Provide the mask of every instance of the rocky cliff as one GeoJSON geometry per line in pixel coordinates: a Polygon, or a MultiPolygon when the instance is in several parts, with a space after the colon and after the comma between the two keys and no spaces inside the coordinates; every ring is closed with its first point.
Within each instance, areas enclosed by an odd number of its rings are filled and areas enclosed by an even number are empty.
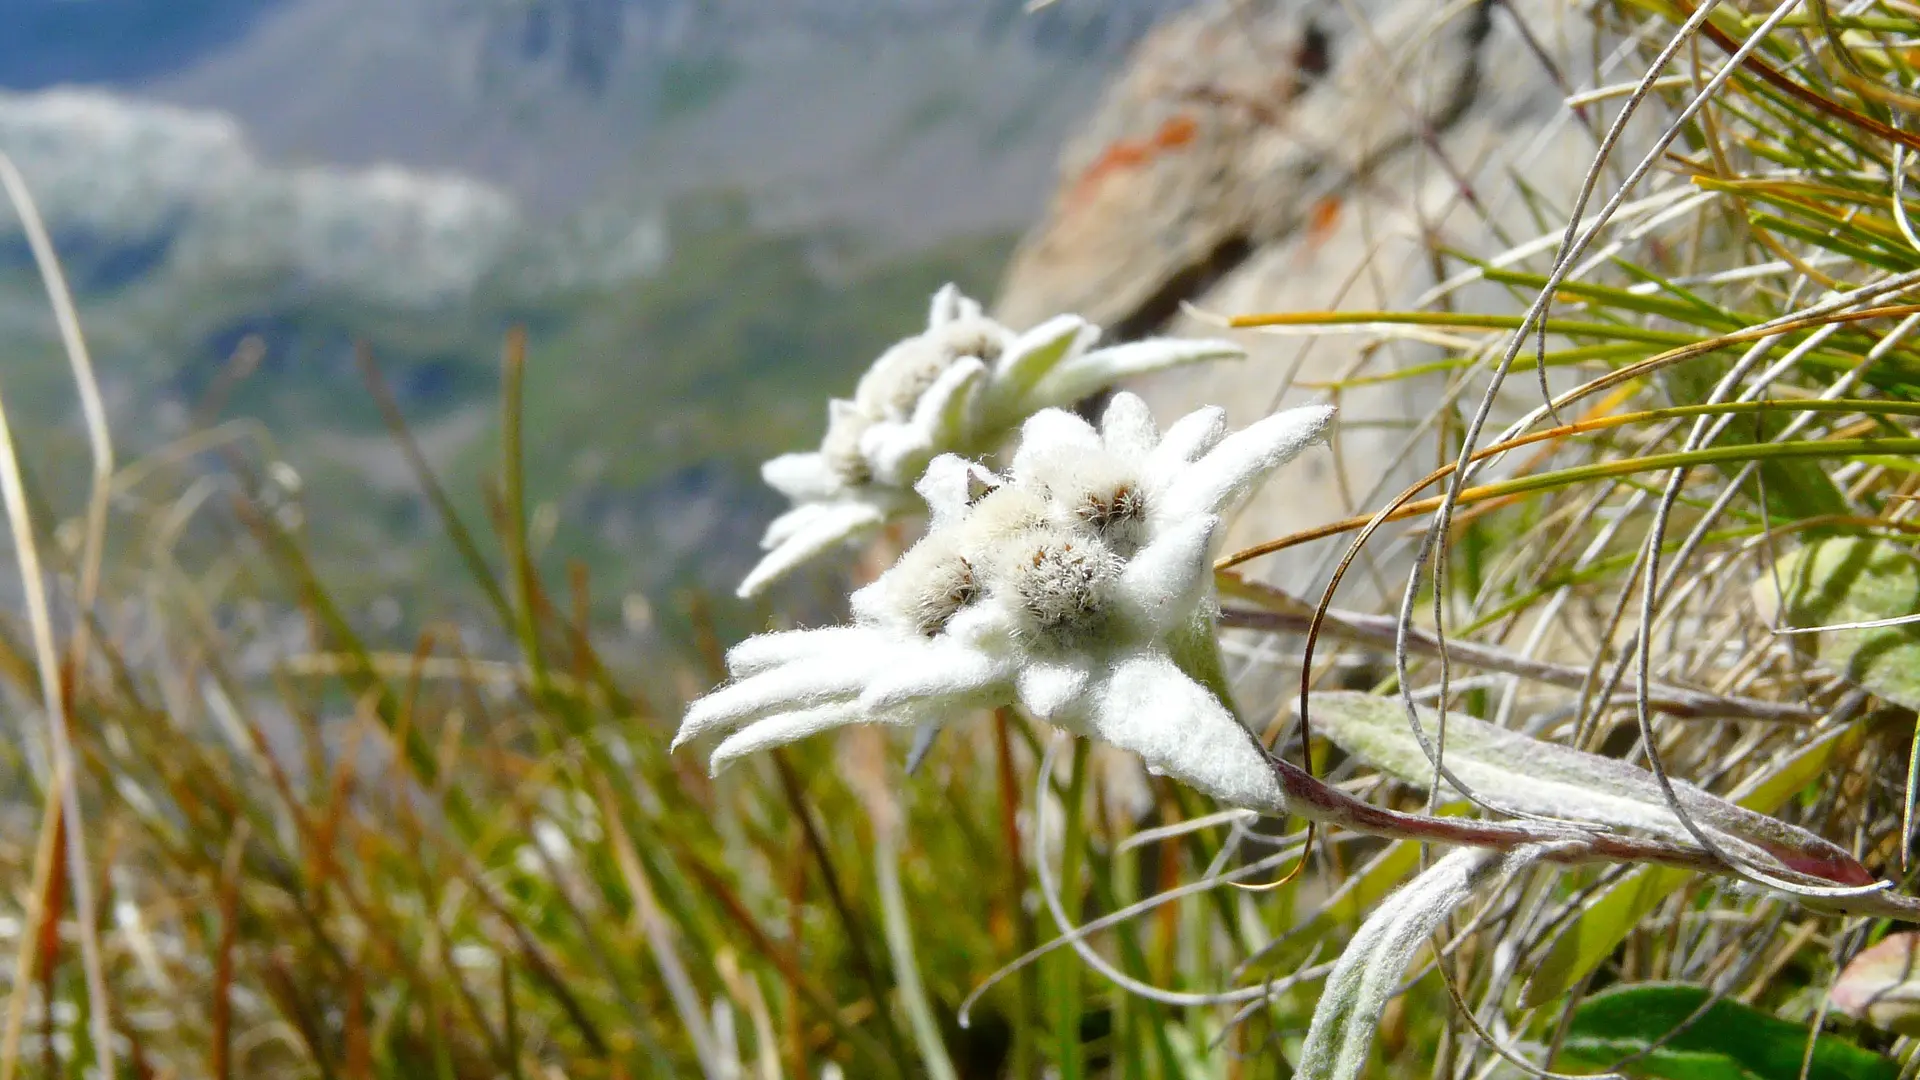
{"type": "MultiPolygon", "coordinates": [[[[1566,104],[1565,71],[1591,71],[1595,32],[1586,15],[1560,0],[1480,0],[1442,5],[1419,0],[1219,0],[1166,22],[1146,37],[1060,160],[1059,178],[1045,216],[1023,241],[1005,277],[998,313],[1019,325],[1061,310],[1077,311],[1128,334],[1162,331],[1219,333],[1214,315],[1290,310],[1407,308],[1469,256],[1486,257],[1559,224],[1595,147],[1594,133],[1566,104]],[[1530,188],[1546,201],[1532,206],[1522,197],[1530,188]]],[[[1229,545],[1275,536],[1377,505],[1383,484],[1396,489],[1414,474],[1405,444],[1440,399],[1432,381],[1414,379],[1338,391],[1343,420],[1335,451],[1283,474],[1234,525],[1229,545]]],[[[1237,423],[1321,393],[1329,381],[1382,374],[1438,355],[1433,344],[1361,334],[1313,338],[1247,332],[1248,362],[1165,376],[1143,388],[1164,416],[1207,402],[1225,404],[1237,423]]],[[[1262,574],[1300,586],[1318,575],[1319,560],[1295,554],[1260,567],[1262,574]]],[[[1513,302],[1483,291],[1455,295],[1456,304],[1513,302]]],[[[1421,470],[1437,463],[1425,448],[1421,470]]]]}

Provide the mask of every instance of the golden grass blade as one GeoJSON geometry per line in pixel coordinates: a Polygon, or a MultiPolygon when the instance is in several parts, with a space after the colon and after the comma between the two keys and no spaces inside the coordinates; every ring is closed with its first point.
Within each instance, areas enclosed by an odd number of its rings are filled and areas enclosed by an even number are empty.
{"type": "Polygon", "coordinates": [[[5,1024],[4,1038],[0,1038],[0,1080],[13,1080],[24,1024],[29,994],[23,989],[32,985],[41,920],[47,917],[58,918],[57,912],[44,911],[49,882],[53,874],[60,833],[60,806],[58,785],[49,785],[44,801],[40,836],[37,843],[29,905],[19,936],[14,965],[13,986],[20,989],[10,997],[5,1024]]]}

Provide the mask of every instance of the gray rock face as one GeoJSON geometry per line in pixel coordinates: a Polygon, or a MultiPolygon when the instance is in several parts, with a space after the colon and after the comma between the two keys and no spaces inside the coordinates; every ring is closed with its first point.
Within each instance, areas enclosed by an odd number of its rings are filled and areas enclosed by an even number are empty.
{"type": "MultiPolygon", "coordinates": [[[[1585,61],[1594,36],[1584,16],[1557,0],[1434,4],[1419,0],[1213,4],[1168,22],[1147,37],[1061,162],[1059,183],[1044,220],[1025,238],[1007,274],[996,314],[1017,325],[1071,310],[1126,332],[1219,332],[1199,314],[1408,307],[1461,263],[1440,264],[1436,248],[1488,256],[1541,231],[1515,177],[1548,195],[1553,212],[1570,201],[1596,144],[1590,129],[1572,121],[1557,74],[1585,61]]],[[[1378,505],[1377,485],[1399,486],[1413,471],[1393,468],[1416,421],[1439,404],[1437,383],[1413,380],[1337,392],[1345,427],[1336,450],[1285,472],[1233,526],[1230,545],[1268,538],[1378,505]]],[[[1236,425],[1322,392],[1307,387],[1437,358],[1432,345],[1360,334],[1314,338],[1241,331],[1250,360],[1163,375],[1142,388],[1163,418],[1208,402],[1227,406],[1236,425]]],[[[1299,587],[1315,576],[1311,561],[1294,554],[1259,568],[1265,576],[1299,587]]],[[[1512,298],[1483,287],[1454,297],[1455,306],[1513,310],[1512,298]]]]}
{"type": "MultiPolygon", "coordinates": [[[[1019,326],[1059,311],[1076,311],[1124,332],[1220,333],[1217,316],[1262,312],[1408,308],[1462,263],[1436,255],[1442,249],[1485,258],[1560,227],[1597,144],[1595,131],[1566,107],[1566,71],[1593,77],[1596,33],[1587,15],[1561,0],[1433,4],[1429,0],[1229,1],[1168,21],[1148,36],[1061,160],[1059,183],[1045,218],[1027,235],[1006,275],[996,314],[1019,326]]],[[[1445,385],[1426,377],[1331,390],[1343,418],[1334,446],[1285,469],[1230,526],[1227,550],[1376,508],[1441,460],[1428,420],[1444,401],[1445,385]]],[[[1247,362],[1170,372],[1139,387],[1164,420],[1208,402],[1226,406],[1235,425],[1327,394],[1326,383],[1383,374],[1450,354],[1434,335],[1388,337],[1358,329],[1335,337],[1238,331],[1251,354],[1247,362]]],[[[1375,539],[1336,597],[1338,604],[1367,607],[1402,593],[1412,542],[1392,529],[1375,539]]],[[[1317,597],[1344,536],[1247,564],[1250,574],[1317,597]]],[[[1478,284],[1450,295],[1453,309],[1512,312],[1524,305],[1502,290],[1478,284]]],[[[1530,370],[1510,379],[1495,420],[1539,401],[1530,370]]],[[[1286,692],[1269,664],[1245,702],[1258,707],[1286,692]]],[[[1458,403],[1470,415],[1485,380],[1469,380],[1458,403]]]]}

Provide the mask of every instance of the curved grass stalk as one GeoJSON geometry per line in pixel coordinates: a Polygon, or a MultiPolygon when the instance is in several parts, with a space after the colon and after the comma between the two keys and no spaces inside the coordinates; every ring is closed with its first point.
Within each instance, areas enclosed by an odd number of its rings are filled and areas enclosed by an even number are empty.
{"type": "MultiPolygon", "coordinates": [[[[1270,759],[1285,798],[1284,809],[1296,815],[1379,837],[1508,851],[1537,844],[1552,845],[1544,860],[1569,865],[1592,863],[1642,863],[1671,866],[1713,876],[1735,873],[1734,868],[1710,852],[1693,846],[1541,821],[1495,822],[1400,812],[1379,807],[1330,786],[1285,760],[1270,759]]],[[[1920,898],[1889,892],[1894,882],[1882,880],[1858,884],[1798,885],[1789,893],[1818,910],[1863,914],[1920,922],[1920,898]]],[[[1278,814],[1283,806],[1260,808],[1278,814]]]]}
{"type": "MultiPolygon", "coordinates": [[[[1737,719],[1804,724],[1817,719],[1818,713],[1799,705],[1710,693],[1689,688],[1656,684],[1651,690],[1653,699],[1669,715],[1698,719],[1737,719]]],[[[1570,689],[1579,689],[1586,679],[1585,668],[1536,659],[1469,642],[1449,642],[1446,649],[1469,666],[1570,689]]],[[[1390,648],[1397,630],[1393,617],[1330,609],[1321,624],[1321,632],[1390,648]]],[[[1305,632],[1311,623],[1311,608],[1301,603],[1300,610],[1290,612],[1229,610],[1223,613],[1223,624],[1287,632],[1305,632]]],[[[1419,630],[1408,637],[1413,650],[1429,655],[1438,654],[1439,642],[1431,635],[1419,630]]]]}
{"type": "MultiPolygon", "coordinates": [[[[1355,376],[1329,381],[1299,381],[1295,385],[1303,389],[1341,391],[1370,386],[1383,385],[1470,368],[1481,361],[1482,357],[1469,356],[1445,359],[1402,367],[1389,372],[1355,376]]],[[[1559,350],[1550,350],[1543,355],[1548,368],[1573,367],[1640,355],[1642,348],[1639,343],[1625,343],[1586,345],[1559,350]]]]}
{"type": "MultiPolygon", "coordinates": [[[[70,741],[68,703],[63,691],[43,573],[14,440],[3,408],[0,404],[0,482],[22,578],[52,744],[53,783],[63,809],[67,853],[88,998],[91,1035],[100,1077],[114,1077],[110,1010],[100,949],[92,880],[78,795],[77,766],[70,741]]],[[[73,645],[74,687],[82,686],[81,665],[91,626],[90,612],[97,587],[113,454],[102,404],[71,299],[48,236],[22,178],[10,159],[0,154],[0,182],[19,213],[49,297],[79,388],[93,454],[93,479],[73,645]]],[[[15,981],[14,1008],[23,1006],[31,975],[23,970],[15,981]]],[[[15,1047],[0,1048],[0,1073],[12,1072],[15,1047]]],[[[60,913],[51,910],[42,915],[57,920],[60,913]]]]}
{"type": "MultiPolygon", "coordinates": [[[[1491,372],[1491,381],[1463,433],[1453,473],[1411,563],[1400,611],[1401,636],[1411,627],[1413,610],[1428,560],[1432,560],[1432,603],[1436,634],[1444,634],[1449,550],[1440,541],[1451,532],[1453,515],[1471,475],[1474,454],[1501,387],[1532,331],[1543,355],[1551,321],[1549,312],[1560,284],[1573,275],[1576,263],[1639,183],[1731,75],[1770,34],[1776,23],[1794,10],[1798,0],[1784,0],[1747,41],[1734,48],[1732,57],[1674,116],[1603,207],[1593,225],[1583,230],[1578,223],[1600,178],[1601,169],[1659,74],[1697,31],[1714,29],[1707,20],[1718,0],[1708,0],[1690,13],[1681,30],[1670,38],[1608,130],[1598,155],[1588,170],[1550,274],[1491,372]]],[[[1403,639],[1395,645],[1395,670],[1410,722],[1419,733],[1407,672],[1407,657],[1403,639]]],[[[1420,736],[1434,767],[1433,791],[1446,773],[1444,762],[1445,728],[1443,721],[1432,748],[1420,736]]],[[[1299,706],[1304,734],[1308,724],[1311,667],[1303,664],[1299,706]]],[[[1543,365],[1536,371],[1546,414],[1559,418],[1543,365]]],[[[1855,305],[1846,301],[1856,293],[1840,295],[1806,314],[1823,314],[1855,305]]],[[[1440,701],[1447,701],[1448,664],[1443,646],[1439,659],[1440,701]]],[[[1588,385],[1606,387],[1606,379],[1588,385]]]]}
{"type": "Polygon", "coordinates": [[[513,631],[533,677],[532,687],[536,696],[545,692],[548,673],[539,639],[535,573],[528,543],[522,426],[526,345],[526,330],[516,327],[507,333],[502,352],[501,504],[502,520],[500,532],[511,585],[513,631]]]}
{"type": "Polygon", "coordinates": [[[133,491],[168,465],[181,463],[201,453],[248,441],[257,442],[270,456],[279,457],[280,453],[269,429],[257,419],[242,417],[221,422],[217,425],[189,433],[144,456],[137,458],[116,471],[111,480],[110,496],[121,496],[133,491]]]}
{"type": "MultiPolygon", "coordinates": [[[[67,701],[63,690],[42,566],[10,426],[0,403],[0,499],[4,499],[22,578],[37,665],[40,670],[42,702],[47,710],[53,768],[50,784],[60,793],[69,875],[80,939],[98,1067],[102,1076],[113,1076],[109,1005],[99,947],[92,869],[87,854],[78,793],[77,765],[70,735],[67,701]]],[[[60,913],[48,910],[44,917],[58,919],[60,913]]],[[[15,986],[30,985],[30,977],[15,986]]]]}
{"type": "MultiPolygon", "coordinates": [[[[1595,479],[1624,476],[1683,465],[1794,459],[1806,457],[1896,455],[1908,453],[1919,440],[1908,438],[1863,438],[1720,447],[1592,464],[1469,488],[1457,500],[1460,505],[1497,500],[1595,479]],[[1793,449],[1782,452],[1768,452],[1769,447],[1793,449]],[[1832,447],[1831,454],[1821,453],[1819,447],[1832,447]]],[[[1472,456],[1476,462],[1530,444],[1608,429],[1646,420],[1677,416],[1801,411],[1810,412],[1846,412],[1877,411],[1892,415],[1920,415],[1920,403],[1837,402],[1754,402],[1682,406],[1570,424],[1490,446],[1472,456]]],[[[1242,549],[1216,560],[1215,571],[1227,570],[1260,557],[1332,535],[1364,529],[1355,547],[1361,545],[1382,524],[1424,514],[1440,507],[1442,496],[1410,501],[1408,496],[1445,478],[1455,470],[1450,464],[1432,472],[1375,515],[1350,517],[1242,549]]]]}
{"type": "MultiPolygon", "coordinates": [[[[1065,820],[1063,825],[1061,881],[1077,891],[1085,824],[1084,815],[1089,769],[1090,741],[1076,738],[1067,789],[1063,796],[1065,820]]],[[[1054,978],[1057,1053],[1056,1068],[1062,1080],[1075,1080],[1082,1075],[1084,1065],[1080,1038],[1081,1000],[1078,970],[1070,965],[1061,965],[1054,978]]],[[[1064,920],[1059,895],[1061,886],[1050,883],[1048,864],[1041,839],[1042,828],[1035,828],[1035,865],[1055,919],[1064,920]]],[[[1057,742],[1050,742],[1041,767],[1036,788],[1035,815],[1044,813],[1050,788],[1051,764],[1057,742]]],[[[1084,960],[1091,950],[1081,951],[1076,942],[1076,949],[1084,960]]],[[[1097,964],[1103,974],[1112,975],[1103,964],[1097,964]]]]}
{"type": "MultiPolygon", "coordinates": [[[[1234,870],[1212,874],[1140,900],[1080,925],[1062,922],[1060,936],[1035,947],[997,969],[970,992],[957,1011],[962,1028],[969,1026],[971,1009],[988,990],[1010,976],[1029,968],[1034,962],[1063,947],[1073,947],[1084,959],[1091,951],[1084,941],[1095,933],[1178,900],[1213,890],[1224,884],[1232,884],[1278,866],[1297,857],[1305,847],[1288,847],[1234,870]]],[[[1161,1003],[1176,1006],[1196,1006],[1264,1000],[1298,983],[1320,977],[1332,968],[1330,964],[1314,969],[1303,969],[1287,980],[1211,993],[1170,991],[1146,985],[1121,973],[1117,983],[1161,1003]]],[[[1051,910],[1058,904],[1058,886],[1041,851],[1035,854],[1051,910]]],[[[1043,754],[1037,791],[1048,791],[1055,749],[1051,746],[1043,754]]],[[[1064,919],[1064,909],[1056,917],[1064,919]]]]}
{"type": "MultiPolygon", "coordinates": [[[[1788,892],[1814,895],[1745,860],[1734,856],[1700,826],[1679,797],[1669,776],[1653,729],[1650,696],[1652,634],[1660,604],[1721,506],[1729,503],[1753,465],[1750,461],[1722,492],[1716,503],[1691,531],[1664,578],[1660,573],[1660,562],[1668,521],[1687,477],[1688,466],[1675,466],[1655,507],[1652,523],[1644,545],[1645,571],[1641,577],[1640,623],[1634,640],[1635,677],[1634,710],[1641,737],[1641,750],[1674,815],[1701,846],[1724,860],[1743,878],[1788,892]]],[[[1711,403],[1723,401],[1746,378],[1747,372],[1764,358],[1763,347],[1757,346],[1716,383],[1708,396],[1711,403]]],[[[1682,452],[1692,451],[1718,437],[1731,422],[1731,415],[1716,418],[1698,417],[1684,444],[1682,452]]],[[[1817,335],[1761,373],[1741,394],[1741,400],[1752,399],[1790,366],[1800,351],[1811,347],[1817,335]]],[[[1804,413],[1782,434],[1790,434],[1810,417],[1804,413]]],[[[1885,340],[1889,346],[1899,339],[1891,335],[1885,340]]]]}
{"type": "MultiPolygon", "coordinates": [[[[1724,31],[1707,21],[1701,32],[1735,57],[1730,67],[1742,66],[1788,96],[1829,116],[1886,142],[1920,150],[1920,138],[1858,112],[1793,81],[1767,63],[1747,54],[1752,44],[1766,37],[1772,26],[1764,20],[1756,29],[1747,46],[1739,45],[1724,31]]],[[[1673,0],[1683,11],[1691,6],[1685,0],[1673,0]]]]}
{"type": "MultiPolygon", "coordinates": [[[[1550,594],[1571,586],[1588,584],[1603,579],[1640,559],[1639,554],[1621,554],[1597,560],[1582,568],[1559,573],[1549,578],[1540,586],[1487,611],[1461,629],[1462,634],[1474,633],[1519,613],[1550,594]]],[[[1751,527],[1730,528],[1707,533],[1701,543],[1714,544],[1737,540],[1752,542],[1768,537],[1778,537],[1812,529],[1838,526],[1861,530],[1870,536],[1874,528],[1887,528],[1909,533],[1920,529],[1920,524],[1883,519],[1840,516],[1807,518],[1770,528],[1757,522],[1751,527]]]]}
{"type": "Polygon", "coordinates": [[[19,216],[49,301],[76,384],[89,443],[92,467],[84,543],[81,555],[77,607],[81,614],[75,621],[71,646],[76,696],[85,684],[83,676],[92,622],[90,614],[99,587],[109,491],[115,468],[115,455],[104,403],[70,290],[51,239],[23,177],[9,156],[0,152],[0,181],[19,216]]]}
{"type": "MultiPolygon", "coordinates": [[[[1615,371],[1550,400],[1557,409],[1575,398],[1603,390],[1667,364],[1757,340],[1810,330],[1833,322],[1849,323],[1878,318],[1904,317],[1920,311],[1920,304],[1889,305],[1850,312],[1833,310],[1847,304],[1830,301],[1815,309],[1704,339],[1678,332],[1649,330],[1624,324],[1547,320],[1545,333],[1609,338],[1617,342],[1671,345],[1671,349],[1615,371]]],[[[1236,316],[1228,320],[1230,326],[1241,329],[1351,327],[1357,332],[1399,325],[1454,327],[1466,329],[1519,329],[1524,319],[1518,316],[1415,311],[1317,312],[1276,313],[1236,316]]],[[[1856,292],[1878,295],[1920,285],[1920,272],[1913,272],[1856,292]]],[[[1829,367],[1852,367],[1853,360],[1817,353],[1805,357],[1829,367]]],[[[1567,364],[1570,353],[1582,359],[1603,359],[1606,353],[1580,354],[1578,350],[1564,350],[1556,354],[1567,364]]],[[[1443,361],[1421,366],[1423,372],[1463,366],[1463,361],[1443,361]]],[[[1367,378],[1387,382],[1387,375],[1367,378]]],[[[1842,302],[1856,294],[1843,294],[1842,302]]]]}
{"type": "MultiPolygon", "coordinates": [[[[1774,443],[1759,447],[1723,447],[1591,465],[1459,491],[1457,478],[1448,495],[1422,501],[1421,506],[1447,514],[1454,506],[1512,498],[1563,484],[1660,468],[1730,460],[1752,461],[1814,455],[1835,450],[1850,440],[1827,440],[1807,443],[1774,443]]],[[[1411,509],[1410,505],[1388,506],[1371,518],[1336,570],[1310,623],[1303,663],[1299,709],[1305,738],[1311,738],[1309,698],[1312,648],[1334,590],[1370,534],[1394,514],[1411,509]]],[[[1410,611],[1403,605],[1396,651],[1397,680],[1405,696],[1410,686],[1406,676],[1406,634],[1410,627],[1410,611]]],[[[1441,727],[1437,745],[1427,743],[1423,732],[1419,735],[1435,766],[1434,791],[1443,776],[1464,792],[1467,788],[1448,774],[1443,764],[1445,727],[1441,727]]],[[[1422,563],[1435,535],[1430,527],[1421,555],[1414,560],[1416,568],[1422,563]]],[[[1446,653],[1441,645],[1441,700],[1445,699],[1446,653]]],[[[1463,454],[1462,461],[1469,467],[1485,456],[1463,454]]],[[[1920,440],[1887,440],[1913,447],[1920,447],[1920,440]]],[[[1877,447],[1881,440],[1851,440],[1857,444],[1877,447]]],[[[1215,565],[1218,570],[1234,564],[1232,556],[1215,565]]],[[[1843,895],[1829,889],[1803,895],[1843,895]]],[[[1403,493],[1402,500],[1426,484],[1421,484],[1403,493]]],[[[1644,688],[1638,700],[1644,714],[1645,704],[1644,688]]],[[[1549,433],[1535,433],[1535,442],[1549,433]]],[[[1415,593],[1409,588],[1406,604],[1415,593]]],[[[1850,886],[1845,895],[1855,895],[1850,886]]]]}

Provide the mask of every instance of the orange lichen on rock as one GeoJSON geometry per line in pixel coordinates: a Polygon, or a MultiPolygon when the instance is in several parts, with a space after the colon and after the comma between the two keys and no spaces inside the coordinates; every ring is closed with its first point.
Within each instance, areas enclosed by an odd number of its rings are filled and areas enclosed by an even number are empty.
{"type": "Polygon", "coordinates": [[[1152,135],[1144,139],[1122,139],[1110,144],[1075,180],[1068,200],[1070,205],[1079,204],[1103,178],[1113,173],[1146,165],[1161,154],[1187,146],[1195,141],[1200,126],[1191,115],[1181,114],[1166,119],[1152,135]]]}
{"type": "Polygon", "coordinates": [[[1316,249],[1325,243],[1332,235],[1339,222],[1344,203],[1338,195],[1327,195],[1314,203],[1309,211],[1307,227],[1307,247],[1316,249]]]}

